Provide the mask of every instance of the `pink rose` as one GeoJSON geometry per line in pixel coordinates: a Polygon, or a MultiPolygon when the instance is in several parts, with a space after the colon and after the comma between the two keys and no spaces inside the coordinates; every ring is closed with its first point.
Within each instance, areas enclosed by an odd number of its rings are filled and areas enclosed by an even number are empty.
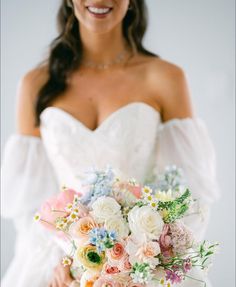
{"type": "Polygon", "coordinates": [[[103,269],[106,274],[115,274],[120,272],[121,271],[117,268],[119,267],[113,266],[112,266],[106,263],[103,268],[105,269],[103,269]]]}
{"type": "Polygon", "coordinates": [[[116,244],[112,247],[114,248],[109,249],[108,254],[109,254],[109,258],[113,260],[120,260],[124,254],[125,252],[124,247],[121,243],[117,242],[119,243],[114,243],[116,244]]]}

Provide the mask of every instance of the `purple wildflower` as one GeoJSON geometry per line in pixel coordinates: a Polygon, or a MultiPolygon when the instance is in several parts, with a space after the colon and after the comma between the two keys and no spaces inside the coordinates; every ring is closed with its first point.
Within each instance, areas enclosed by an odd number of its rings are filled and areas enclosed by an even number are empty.
{"type": "Polygon", "coordinates": [[[171,270],[166,270],[166,280],[170,280],[172,284],[176,283],[180,283],[182,282],[182,278],[181,274],[179,274],[176,270],[175,272],[171,270]]]}
{"type": "Polygon", "coordinates": [[[190,271],[192,267],[192,263],[190,258],[188,258],[184,260],[183,265],[183,269],[185,273],[189,272],[190,271]]]}

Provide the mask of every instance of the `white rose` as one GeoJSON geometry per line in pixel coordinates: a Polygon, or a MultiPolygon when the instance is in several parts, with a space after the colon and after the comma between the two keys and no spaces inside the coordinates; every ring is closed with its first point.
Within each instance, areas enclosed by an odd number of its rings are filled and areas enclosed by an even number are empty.
{"type": "Polygon", "coordinates": [[[121,206],[116,202],[116,200],[110,197],[99,197],[92,205],[92,209],[91,214],[95,220],[99,223],[103,223],[108,219],[115,216],[120,216],[121,214],[120,210],[121,206]]]}
{"type": "Polygon", "coordinates": [[[118,239],[122,239],[127,237],[129,233],[129,229],[128,225],[125,220],[121,217],[110,217],[112,218],[108,218],[105,222],[105,223],[104,227],[108,230],[111,231],[115,231],[117,235],[118,239]]]}
{"type": "Polygon", "coordinates": [[[130,229],[134,235],[143,234],[147,236],[147,238],[152,239],[158,239],[162,232],[163,227],[164,223],[160,215],[157,211],[152,210],[152,208],[148,206],[144,206],[140,207],[136,206],[129,212],[128,216],[128,220],[130,228],[130,229]]]}

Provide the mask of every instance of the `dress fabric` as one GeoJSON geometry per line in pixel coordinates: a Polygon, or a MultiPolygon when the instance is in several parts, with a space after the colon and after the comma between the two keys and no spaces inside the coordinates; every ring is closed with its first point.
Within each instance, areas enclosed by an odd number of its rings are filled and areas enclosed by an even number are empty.
{"type": "MultiPolygon", "coordinates": [[[[41,138],[13,133],[6,142],[2,162],[2,216],[13,220],[17,230],[15,255],[2,281],[2,287],[46,287],[50,279],[53,269],[60,261],[63,255],[62,250],[56,245],[49,232],[39,225],[33,222],[33,215],[47,198],[59,192],[62,185],[80,191],[80,183],[86,169],[92,166],[103,169],[109,164],[123,177],[136,178],[139,182],[144,183],[163,170],[168,165],[175,164],[183,169],[194,198],[198,198],[203,211],[201,216],[197,215],[189,215],[184,222],[192,229],[199,240],[203,240],[208,224],[211,207],[219,197],[219,190],[216,178],[216,167],[215,152],[205,123],[199,118],[174,119],[164,123],[161,120],[160,114],[151,106],[142,102],[133,102],[112,113],[98,128],[92,131],[68,113],[56,107],[48,107],[41,114],[41,138]]],[[[202,287],[203,283],[187,279],[178,287],[202,287]]],[[[207,287],[211,285],[205,274],[201,270],[192,272],[191,276],[207,281],[207,287]]]]}

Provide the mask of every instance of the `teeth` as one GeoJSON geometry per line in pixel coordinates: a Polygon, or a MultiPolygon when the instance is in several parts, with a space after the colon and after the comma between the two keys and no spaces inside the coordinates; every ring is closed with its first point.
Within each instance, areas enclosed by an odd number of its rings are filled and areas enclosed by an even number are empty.
{"type": "Polygon", "coordinates": [[[104,14],[110,11],[110,8],[102,8],[92,7],[88,7],[88,10],[93,13],[100,14],[104,14]]]}

